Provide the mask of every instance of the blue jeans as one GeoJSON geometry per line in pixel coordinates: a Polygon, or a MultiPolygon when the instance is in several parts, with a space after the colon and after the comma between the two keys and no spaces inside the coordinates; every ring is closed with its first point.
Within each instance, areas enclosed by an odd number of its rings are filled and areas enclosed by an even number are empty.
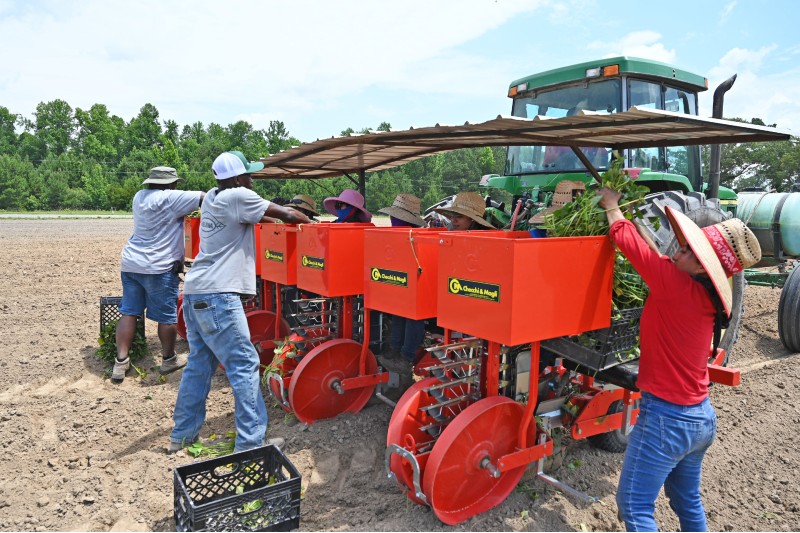
{"type": "Polygon", "coordinates": [[[177,324],[177,300],[179,293],[179,287],[180,279],[178,275],[170,271],[159,274],[149,274],[122,272],[121,277],[123,292],[122,300],[119,310],[122,315],[141,316],[147,310],[147,318],[161,324],[177,324]]]}
{"type": "Polygon", "coordinates": [[[682,531],[707,531],[706,514],[701,500],[700,487],[702,461],[707,450],[715,439],[717,420],[715,412],[708,398],[699,404],[684,406],[665,401],[649,393],[643,392],[641,401],[639,417],[632,431],[625,455],[616,498],[621,519],[625,522],[628,531],[658,531],[654,516],[655,502],[662,485],[673,511],[678,515],[682,531]]]}
{"type": "Polygon", "coordinates": [[[392,316],[390,343],[390,347],[395,350],[400,352],[407,361],[413,362],[417,352],[423,341],[425,333],[425,324],[424,320],[414,320],[395,315],[392,316]]]}
{"type": "Polygon", "coordinates": [[[261,446],[265,443],[268,415],[260,387],[259,371],[260,359],[250,340],[250,334],[246,318],[239,295],[234,293],[184,294],[183,307],[190,350],[187,365],[183,371],[173,416],[175,425],[171,435],[171,442],[189,444],[196,440],[206,417],[206,402],[210,389],[213,374],[220,363],[224,366],[235,400],[236,441],[234,451],[238,452],[261,446]]]}

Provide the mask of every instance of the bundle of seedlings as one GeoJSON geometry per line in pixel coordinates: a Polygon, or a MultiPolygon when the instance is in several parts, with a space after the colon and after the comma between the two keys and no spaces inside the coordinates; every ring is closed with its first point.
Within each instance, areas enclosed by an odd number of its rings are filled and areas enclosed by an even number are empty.
{"type": "MultiPolygon", "coordinates": [[[[116,336],[116,329],[119,319],[110,321],[102,327],[100,336],[98,340],[99,347],[95,353],[108,367],[107,372],[109,374],[117,355],[116,336]]],[[[145,357],[148,353],[148,348],[146,339],[141,330],[137,326],[136,333],[128,353],[133,367],[141,377],[145,373],[133,364],[145,357]]]]}
{"type": "MultiPolygon", "coordinates": [[[[579,195],[571,201],[545,218],[545,226],[548,236],[563,237],[608,235],[609,226],[605,209],[599,206],[600,196],[596,194],[596,189],[590,189],[579,195]]],[[[623,311],[641,308],[648,293],[647,286],[628,260],[616,250],[612,299],[612,320],[623,320],[623,311]]],[[[614,158],[609,169],[601,175],[602,180],[599,185],[621,193],[619,204],[626,218],[635,223],[645,217],[640,209],[644,202],[644,197],[649,192],[647,188],[637,184],[622,167],[622,158],[614,151],[614,158]]],[[[638,357],[638,346],[630,351],[617,356],[618,360],[626,360],[638,357]]],[[[658,219],[649,221],[654,225],[658,224],[658,219]]],[[[588,345],[590,338],[584,341],[588,345]]]]}

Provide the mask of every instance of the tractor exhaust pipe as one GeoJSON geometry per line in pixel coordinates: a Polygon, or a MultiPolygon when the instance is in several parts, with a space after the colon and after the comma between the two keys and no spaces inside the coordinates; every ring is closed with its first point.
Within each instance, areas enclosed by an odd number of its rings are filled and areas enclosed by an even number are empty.
{"type": "MultiPolygon", "coordinates": [[[[712,145],[710,153],[710,173],[708,187],[706,192],[707,198],[719,198],[719,189],[721,161],[721,149],[720,145],[712,145]]],[[[738,75],[734,75],[720,84],[715,90],[713,99],[712,118],[723,119],[723,110],[724,94],[732,87],[738,75]]]]}

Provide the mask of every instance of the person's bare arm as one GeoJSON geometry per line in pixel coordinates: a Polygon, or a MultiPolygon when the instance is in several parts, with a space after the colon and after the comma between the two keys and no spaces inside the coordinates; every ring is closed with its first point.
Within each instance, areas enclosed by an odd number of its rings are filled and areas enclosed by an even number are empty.
{"type": "Polygon", "coordinates": [[[287,223],[297,224],[306,223],[311,223],[311,220],[305,215],[299,211],[276,204],[271,202],[265,212],[261,222],[274,222],[276,218],[287,223]]]}
{"type": "MultiPolygon", "coordinates": [[[[598,190],[598,194],[602,197],[598,204],[606,210],[607,217],[610,226],[617,221],[625,218],[618,204],[621,193],[604,187],[598,190]]],[[[634,225],[642,238],[653,251],[660,254],[660,252],[650,236],[646,234],[640,224],[634,221],[634,225]]]]}

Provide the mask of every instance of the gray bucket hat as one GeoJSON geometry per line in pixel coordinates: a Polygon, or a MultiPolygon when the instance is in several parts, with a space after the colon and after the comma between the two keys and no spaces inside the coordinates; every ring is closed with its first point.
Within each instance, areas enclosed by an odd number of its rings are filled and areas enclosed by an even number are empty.
{"type": "Polygon", "coordinates": [[[147,179],[142,182],[142,184],[169,184],[182,179],[177,174],[176,168],[163,166],[152,168],[147,179]]]}

